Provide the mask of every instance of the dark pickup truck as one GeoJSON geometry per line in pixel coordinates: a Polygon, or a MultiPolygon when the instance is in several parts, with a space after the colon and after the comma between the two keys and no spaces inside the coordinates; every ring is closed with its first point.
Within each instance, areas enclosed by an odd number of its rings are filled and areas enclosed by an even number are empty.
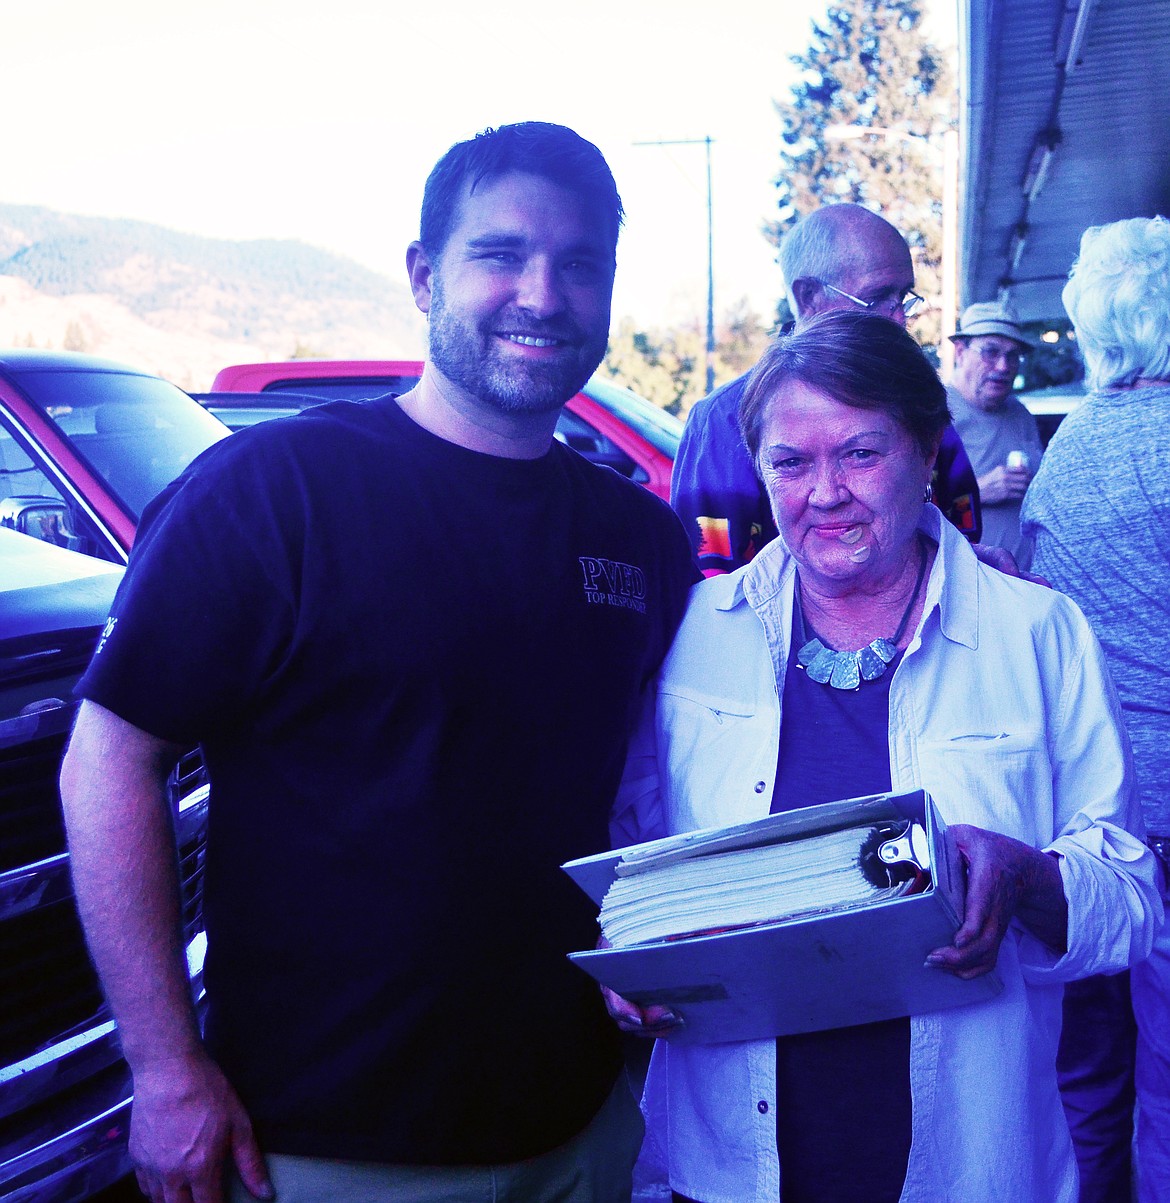
{"type": "MultiPolygon", "coordinates": [[[[128,1173],[127,1134],[132,1085],[114,1023],[89,960],[72,894],[57,781],[60,759],[76,707],[71,693],[100,636],[143,505],[193,458],[229,432],[178,389],[157,377],[96,358],[59,352],[0,352],[0,1203],[68,1203],[89,1198],[128,1173]]],[[[200,754],[192,749],[171,777],[170,790],[182,862],[188,961],[194,996],[200,996],[204,944],[201,896],[208,787],[200,754]]]]}
{"type": "MultiPolygon", "coordinates": [[[[116,1029],[89,961],[71,890],[57,782],[60,758],[76,707],[71,692],[101,633],[122,569],[0,526],[0,1200],[63,1203],[85,1199],[129,1172],[126,1141],[131,1093],[129,1071],[120,1054],[116,1029]]],[[[189,965],[194,989],[199,991],[203,948],[200,895],[207,787],[199,754],[187,756],[169,782],[182,858],[189,965]]]]}

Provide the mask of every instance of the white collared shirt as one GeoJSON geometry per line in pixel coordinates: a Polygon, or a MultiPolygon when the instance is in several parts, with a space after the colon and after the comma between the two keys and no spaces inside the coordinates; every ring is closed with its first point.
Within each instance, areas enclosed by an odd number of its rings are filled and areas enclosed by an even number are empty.
{"type": "MultiPolygon", "coordinates": [[[[1063,981],[1122,968],[1147,955],[1162,918],[1154,860],[1141,841],[1128,741],[1099,647],[1079,609],[1064,596],[984,567],[933,506],[926,505],[920,527],[940,544],[919,626],[891,683],[889,747],[893,789],[928,789],[945,823],[973,823],[1056,853],[1069,906],[1068,951],[1061,957],[1014,923],[998,953],[1003,992],[989,1002],[911,1017],[912,1143],[902,1203],[968,1203],[1008,1199],[1075,1203],[1077,1173],[1054,1074],[1063,981]]],[[[659,676],[655,705],[635,739],[614,815],[614,844],[760,817],[769,811],[776,772],[782,679],[789,645],[795,564],[778,539],[742,570],[697,584],[684,620],[659,676]]],[[[774,1040],[710,1045],[656,1044],[646,1087],[647,1140],[668,1165],[672,1188],[705,1203],[775,1203],[780,1198],[774,1040]]]]}

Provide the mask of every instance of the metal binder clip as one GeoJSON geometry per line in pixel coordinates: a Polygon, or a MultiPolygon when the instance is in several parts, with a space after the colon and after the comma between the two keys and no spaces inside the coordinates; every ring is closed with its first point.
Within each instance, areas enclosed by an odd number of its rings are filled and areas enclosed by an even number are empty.
{"type": "Polygon", "coordinates": [[[930,851],[925,830],[919,823],[911,821],[902,834],[881,843],[878,848],[878,857],[883,864],[890,866],[909,863],[927,873],[931,868],[930,851]]]}

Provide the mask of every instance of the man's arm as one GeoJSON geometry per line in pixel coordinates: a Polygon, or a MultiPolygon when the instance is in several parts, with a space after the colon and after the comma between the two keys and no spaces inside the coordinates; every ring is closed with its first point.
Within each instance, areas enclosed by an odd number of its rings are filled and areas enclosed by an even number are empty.
{"type": "Polygon", "coordinates": [[[1021,467],[1010,468],[1000,463],[978,479],[979,491],[983,504],[991,506],[1022,500],[1032,477],[1031,468],[1021,467]]]}
{"type": "Polygon", "coordinates": [[[751,560],[777,534],[767,497],[740,436],[737,422],[738,407],[747,379],[745,375],[717,390],[696,405],[688,416],[672,470],[671,503],[687,531],[699,566],[706,576],[730,572],[751,560]]]}
{"type": "Polygon", "coordinates": [[[222,1197],[222,1177],[229,1153],[252,1195],[272,1197],[264,1164],[242,1104],[203,1046],[190,993],[181,923],[181,906],[174,837],[166,790],[167,776],[181,749],[128,723],[96,703],[84,701],[62,766],[61,791],[77,902],[91,950],[119,1028],[124,1053],[134,1076],[134,1093],[130,1145],[141,1188],[157,1203],[191,1199],[198,1203],[217,1203],[222,1197]]]}
{"type": "Polygon", "coordinates": [[[979,478],[979,489],[985,503],[991,505],[1021,502],[1039,465],[1043,450],[1036,419],[1017,401],[1013,400],[1009,402],[1010,409],[1005,419],[1010,424],[1012,439],[1023,454],[1022,459],[996,465],[979,478]]]}
{"type": "Polygon", "coordinates": [[[933,499],[948,521],[974,545],[981,539],[982,525],[980,491],[972,465],[960,437],[952,424],[944,429],[932,477],[933,499]]]}

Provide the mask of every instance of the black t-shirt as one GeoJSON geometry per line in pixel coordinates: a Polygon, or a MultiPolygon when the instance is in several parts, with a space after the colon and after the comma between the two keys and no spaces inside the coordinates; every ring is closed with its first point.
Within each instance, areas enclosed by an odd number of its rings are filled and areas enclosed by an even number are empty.
{"type": "Polygon", "coordinates": [[[483,456],[431,436],[386,399],[330,404],[236,434],[211,449],[149,509],[113,612],[116,622],[79,691],[160,738],[202,742],[212,781],[206,880],[208,1039],[270,1151],[420,1164],[499,1162],[534,1155],[561,1143],[587,1123],[611,1087],[621,1060],[617,1038],[593,983],[564,957],[596,940],[595,908],[557,866],[608,846],[607,822],[639,696],[663,657],[696,574],[683,530],[667,506],[608,469],[598,469],[559,444],[535,462],[483,456]]]}

